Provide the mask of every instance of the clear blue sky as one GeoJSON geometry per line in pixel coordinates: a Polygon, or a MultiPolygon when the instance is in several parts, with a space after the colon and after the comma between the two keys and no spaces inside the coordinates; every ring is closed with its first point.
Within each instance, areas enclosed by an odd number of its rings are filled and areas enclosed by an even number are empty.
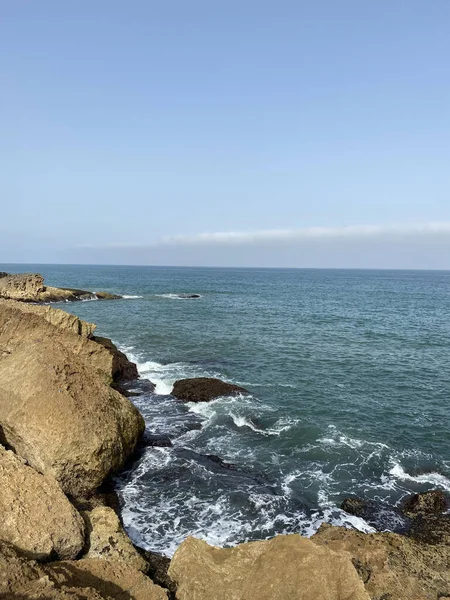
{"type": "Polygon", "coordinates": [[[450,267],[450,0],[407,0],[229,1],[77,0],[73,2],[0,0],[0,198],[0,262],[85,262],[289,266],[450,267]]]}

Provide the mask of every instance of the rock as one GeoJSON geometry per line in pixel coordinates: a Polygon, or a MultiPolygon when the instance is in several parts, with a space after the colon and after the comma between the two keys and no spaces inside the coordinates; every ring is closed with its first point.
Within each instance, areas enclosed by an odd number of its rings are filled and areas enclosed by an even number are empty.
{"type": "Polygon", "coordinates": [[[408,535],[415,540],[424,544],[433,544],[431,545],[441,544],[450,545],[450,515],[446,514],[447,515],[420,515],[414,518],[408,531],[408,535]]]}
{"type": "Polygon", "coordinates": [[[434,546],[419,543],[407,537],[392,533],[365,534],[355,530],[327,525],[322,525],[319,530],[311,539],[315,544],[321,545],[342,555],[349,553],[371,599],[381,600],[433,600],[450,594],[450,546],[434,546]]]}
{"type": "Polygon", "coordinates": [[[177,600],[253,600],[371,600],[347,553],[338,554],[328,548],[315,544],[311,541],[298,535],[280,535],[268,541],[245,543],[233,548],[222,549],[209,546],[206,542],[189,537],[177,550],[170,564],[169,575],[177,584],[177,600]]]}
{"type": "Polygon", "coordinates": [[[107,338],[95,336],[91,339],[97,343],[103,346],[110,354],[112,358],[112,376],[114,381],[128,381],[136,379],[139,377],[136,364],[129,361],[125,354],[118,350],[118,348],[114,345],[112,341],[107,338]]]}
{"type": "Polygon", "coordinates": [[[148,566],[145,560],[137,551],[123,529],[118,517],[113,509],[105,506],[99,506],[90,511],[82,514],[86,521],[88,536],[88,550],[84,558],[97,558],[106,559],[118,562],[122,562],[143,572],[147,572],[148,566]]]}
{"type": "Polygon", "coordinates": [[[356,497],[348,497],[341,503],[341,509],[350,514],[365,520],[367,523],[378,531],[394,531],[398,533],[406,533],[409,527],[410,520],[407,516],[403,515],[399,509],[381,502],[377,502],[356,497]]]}
{"type": "Polygon", "coordinates": [[[219,456],[215,455],[204,455],[204,457],[213,462],[217,464],[221,467],[228,470],[236,470],[237,468],[235,464],[229,463],[222,460],[219,456]]]}
{"type": "Polygon", "coordinates": [[[188,402],[206,402],[222,396],[224,396],[250,393],[242,387],[213,378],[199,377],[201,378],[195,378],[179,380],[174,383],[172,395],[178,399],[188,402]]]}
{"type": "Polygon", "coordinates": [[[175,600],[177,587],[175,583],[168,574],[168,570],[171,562],[169,558],[161,554],[154,552],[145,550],[140,548],[136,548],[141,555],[143,556],[147,563],[147,569],[146,573],[152,580],[156,584],[168,590],[168,596],[170,600],[175,600]]]}
{"type": "Polygon", "coordinates": [[[435,490],[416,494],[409,497],[402,503],[401,508],[403,513],[410,517],[414,517],[418,515],[431,514],[439,514],[445,512],[450,507],[449,498],[443,491],[435,490]]]}
{"type": "Polygon", "coordinates": [[[55,480],[40,474],[20,460],[14,453],[0,446],[0,539],[13,545],[28,556],[40,560],[53,558],[70,559],[76,558],[84,546],[84,521],[63,493],[55,480]]]}
{"type": "Polygon", "coordinates": [[[138,570],[121,563],[105,560],[85,559],[77,561],[65,561],[41,565],[33,561],[27,560],[8,545],[0,543],[0,599],[5,600],[167,600],[166,592],[138,570]]]}
{"type": "Polygon", "coordinates": [[[199,294],[180,294],[177,296],[181,299],[194,299],[201,298],[201,295],[199,294]]]}
{"type": "Polygon", "coordinates": [[[121,296],[105,292],[92,292],[83,290],[68,288],[58,288],[44,285],[44,278],[39,274],[12,274],[2,273],[0,280],[0,297],[24,302],[48,302],[77,301],[89,299],[107,300],[114,299],[120,299],[121,296]]]}
{"type": "Polygon", "coordinates": [[[89,495],[112,473],[119,469],[133,452],[145,428],[144,420],[129,400],[109,386],[112,380],[114,357],[104,346],[74,332],[72,327],[67,328],[52,324],[53,319],[60,319],[60,311],[53,315],[54,309],[39,306],[31,307],[16,302],[0,301],[0,441],[11,447],[39,472],[53,476],[68,495],[74,498],[89,495]]]}

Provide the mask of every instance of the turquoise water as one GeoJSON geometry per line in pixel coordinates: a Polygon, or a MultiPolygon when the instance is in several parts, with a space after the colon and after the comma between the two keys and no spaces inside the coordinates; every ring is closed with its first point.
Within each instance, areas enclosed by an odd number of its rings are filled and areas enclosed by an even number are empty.
{"type": "Polygon", "coordinates": [[[323,520],[370,530],[369,525],[337,508],[344,497],[354,494],[374,499],[387,508],[382,526],[394,530],[398,524],[389,509],[409,493],[434,488],[450,490],[449,410],[450,384],[450,272],[236,269],[22,265],[2,265],[0,271],[41,271],[49,285],[109,291],[132,297],[121,300],[64,304],[63,308],[97,324],[99,334],[110,337],[138,363],[141,374],[157,384],[156,391],[133,398],[146,419],[149,433],[171,437],[173,448],[147,448],[140,460],[117,482],[124,505],[124,520],[132,535],[149,548],[171,554],[182,538],[191,533],[221,546],[293,531],[311,534],[323,520]],[[184,405],[167,396],[175,379],[201,375],[217,376],[246,387],[252,395],[218,400],[210,404],[184,405]],[[235,467],[226,468],[207,456],[216,455],[235,467]],[[199,293],[199,299],[178,299],[178,293],[199,293]]]}

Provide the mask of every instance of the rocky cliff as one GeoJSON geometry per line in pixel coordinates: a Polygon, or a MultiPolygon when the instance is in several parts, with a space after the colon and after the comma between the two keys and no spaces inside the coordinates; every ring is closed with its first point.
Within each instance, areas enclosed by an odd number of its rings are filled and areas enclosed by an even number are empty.
{"type": "MultiPolygon", "coordinates": [[[[230,549],[215,548],[191,537],[181,545],[171,560],[135,548],[122,527],[114,495],[98,488],[130,458],[144,430],[143,419],[131,402],[116,389],[121,380],[137,377],[136,367],[107,339],[94,337],[95,326],[57,309],[11,300],[0,300],[0,443],[0,600],[330,600],[450,600],[450,533],[447,496],[441,494],[417,496],[405,503],[404,509],[413,522],[408,537],[384,533],[370,534],[324,525],[310,540],[297,535],[281,535],[271,540],[244,544],[230,549]]],[[[38,283],[23,283],[22,292],[29,298],[38,283]]]]}

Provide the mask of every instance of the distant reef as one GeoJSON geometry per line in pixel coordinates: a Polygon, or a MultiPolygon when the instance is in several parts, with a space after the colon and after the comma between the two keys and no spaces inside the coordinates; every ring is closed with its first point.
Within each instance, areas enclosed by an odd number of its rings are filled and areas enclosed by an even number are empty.
{"type": "Polygon", "coordinates": [[[84,290],[68,288],[58,288],[45,285],[43,276],[37,273],[11,274],[4,272],[0,272],[0,298],[16,300],[21,302],[40,303],[47,303],[67,301],[98,300],[105,300],[120,299],[122,296],[104,292],[93,292],[84,290]]]}
{"type": "MultiPolygon", "coordinates": [[[[450,521],[448,495],[436,491],[408,498],[400,508],[412,524],[407,535],[392,533],[366,533],[324,524],[309,540],[297,534],[277,535],[273,539],[240,544],[233,548],[216,548],[191,536],[180,545],[172,559],[135,547],[122,527],[119,501],[110,478],[133,460],[143,441],[145,423],[139,411],[121,391],[121,383],[138,377],[136,366],[107,339],[94,336],[95,325],[53,307],[35,305],[66,290],[45,287],[39,275],[3,276],[3,293],[14,294],[22,301],[0,298],[0,600],[450,600],[450,521]]],[[[348,498],[345,503],[348,513],[370,515],[371,505],[362,499],[348,498]]]]}

